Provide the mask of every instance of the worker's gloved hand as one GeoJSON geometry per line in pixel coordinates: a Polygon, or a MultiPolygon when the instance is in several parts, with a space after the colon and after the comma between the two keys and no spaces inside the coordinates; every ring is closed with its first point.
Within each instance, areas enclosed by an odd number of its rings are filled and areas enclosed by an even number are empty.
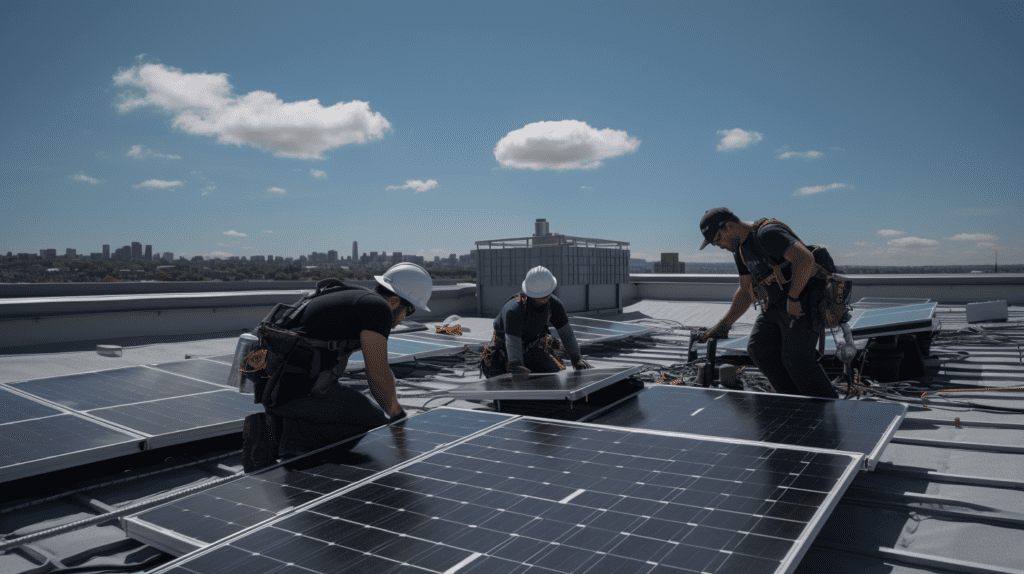
{"type": "Polygon", "coordinates": [[[407,414],[403,409],[400,413],[394,416],[389,418],[388,426],[390,426],[406,421],[408,418],[407,414]]]}
{"type": "Polygon", "coordinates": [[[521,382],[526,380],[531,372],[528,368],[516,362],[509,363],[509,372],[512,376],[514,382],[521,382]]]}
{"type": "Polygon", "coordinates": [[[582,357],[571,357],[571,363],[574,369],[577,370],[588,369],[592,367],[589,364],[582,360],[582,357]]]}
{"type": "Polygon", "coordinates": [[[728,337],[728,333],[731,327],[723,322],[718,322],[712,329],[708,331],[701,337],[700,342],[705,342],[711,339],[723,339],[728,337]]]}

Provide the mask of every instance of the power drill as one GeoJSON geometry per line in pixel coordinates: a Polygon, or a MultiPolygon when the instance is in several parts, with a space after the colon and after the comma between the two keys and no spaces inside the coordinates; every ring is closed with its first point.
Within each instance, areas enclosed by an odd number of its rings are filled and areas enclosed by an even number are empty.
{"type": "MultiPolygon", "coordinates": [[[[700,385],[707,388],[719,385],[725,388],[736,390],[743,390],[743,385],[736,377],[738,371],[736,366],[730,364],[716,365],[717,338],[710,338],[707,343],[706,361],[698,364],[697,381],[700,385]]],[[[694,347],[707,332],[708,328],[698,327],[691,332],[688,353],[688,363],[694,363],[698,358],[697,351],[694,347]]]]}

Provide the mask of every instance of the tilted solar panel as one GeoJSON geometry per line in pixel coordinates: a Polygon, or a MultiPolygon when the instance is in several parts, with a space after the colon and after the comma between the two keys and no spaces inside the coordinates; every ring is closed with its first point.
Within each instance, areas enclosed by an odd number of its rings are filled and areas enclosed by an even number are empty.
{"type": "Polygon", "coordinates": [[[66,411],[38,403],[6,388],[0,386],[0,483],[84,464],[139,452],[144,444],[143,439],[66,411]]]}
{"type": "Polygon", "coordinates": [[[309,572],[429,572],[453,574],[617,572],[652,574],[656,572],[791,573],[851,480],[862,457],[858,454],[604,429],[591,425],[518,418],[346,491],[333,495],[254,530],[159,569],[159,573],[268,572],[287,566],[309,572]]]}
{"type": "Polygon", "coordinates": [[[603,412],[596,413],[585,420],[598,424],[674,432],[856,452],[865,454],[865,469],[873,469],[887,444],[901,423],[907,411],[906,404],[816,398],[786,395],[663,385],[656,385],[645,389],[635,397],[603,412]]]}
{"type": "Polygon", "coordinates": [[[509,374],[505,374],[476,383],[462,385],[448,392],[448,396],[469,400],[498,400],[507,399],[538,400],[553,400],[565,399],[574,401],[624,379],[638,372],[641,366],[625,368],[598,368],[582,370],[567,369],[556,373],[547,373],[531,374],[521,381],[509,374]]]}
{"type": "Polygon", "coordinates": [[[183,555],[273,517],[284,510],[347,487],[354,483],[428,452],[441,445],[461,439],[494,424],[508,420],[511,416],[483,411],[465,411],[442,407],[410,418],[401,426],[378,428],[360,438],[287,461],[278,466],[252,474],[124,519],[125,528],[130,536],[174,555],[183,555]]]}

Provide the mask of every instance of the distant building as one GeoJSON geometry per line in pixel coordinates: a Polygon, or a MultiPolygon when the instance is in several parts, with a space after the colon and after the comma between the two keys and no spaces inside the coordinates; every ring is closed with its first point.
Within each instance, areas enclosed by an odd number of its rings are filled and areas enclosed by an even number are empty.
{"type": "Polygon", "coordinates": [[[90,259],[93,260],[100,260],[104,259],[103,253],[99,252],[91,252],[90,255],[90,259]]]}
{"type": "Polygon", "coordinates": [[[685,269],[684,264],[679,262],[679,253],[661,253],[661,259],[660,263],[656,264],[654,270],[655,273],[677,274],[685,273],[685,269]]]}
{"type": "Polygon", "coordinates": [[[75,258],[77,257],[77,253],[76,249],[68,248],[67,247],[65,257],[71,258],[75,258]]]}
{"type": "Polygon", "coordinates": [[[173,262],[174,260],[173,253],[171,252],[164,252],[163,257],[164,260],[168,262],[173,262]]]}
{"type": "Polygon", "coordinates": [[[358,253],[358,246],[357,241],[353,241],[352,246],[352,261],[354,261],[358,259],[359,258],[358,253]]]}
{"type": "Polygon", "coordinates": [[[131,245],[130,258],[133,260],[142,260],[142,246],[141,242],[132,242],[131,245]]]}
{"type": "Polygon", "coordinates": [[[629,269],[630,273],[652,273],[654,268],[654,263],[648,261],[640,258],[630,258],[629,263],[629,269]]]}
{"type": "Polygon", "coordinates": [[[259,255],[254,255],[250,257],[250,262],[255,262],[260,263],[265,262],[265,256],[259,255]]]}
{"type": "Polygon", "coordinates": [[[338,263],[338,252],[335,250],[329,250],[327,253],[327,263],[338,263]]]}
{"type": "Polygon", "coordinates": [[[105,243],[102,247],[102,251],[103,259],[105,260],[109,260],[110,258],[110,245],[105,243]]]}
{"type": "Polygon", "coordinates": [[[147,244],[146,246],[145,244],[145,250],[144,259],[150,262],[153,258],[153,250],[152,245],[147,244]]]}
{"type": "Polygon", "coordinates": [[[40,250],[40,257],[45,259],[46,258],[56,258],[56,248],[52,249],[44,249],[40,250]]]}

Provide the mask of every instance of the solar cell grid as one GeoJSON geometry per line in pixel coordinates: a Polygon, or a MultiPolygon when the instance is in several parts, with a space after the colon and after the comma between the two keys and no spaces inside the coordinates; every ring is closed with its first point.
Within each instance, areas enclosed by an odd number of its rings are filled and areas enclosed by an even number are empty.
{"type": "Polygon", "coordinates": [[[448,396],[465,399],[484,400],[519,399],[530,400],[561,399],[576,400],[629,377],[640,370],[640,367],[620,368],[596,368],[578,371],[569,369],[555,373],[546,374],[532,374],[523,380],[518,380],[510,374],[505,374],[476,383],[463,385],[456,389],[449,391],[448,396]]]}
{"type": "MultiPolygon", "coordinates": [[[[152,437],[177,434],[187,431],[218,425],[232,425],[230,429],[237,433],[241,430],[242,420],[249,414],[263,411],[262,405],[255,404],[251,395],[241,394],[234,390],[224,389],[202,394],[179,397],[86,411],[91,415],[128,428],[139,433],[152,437]]],[[[165,443],[170,439],[166,438],[161,442],[165,443]]]]}
{"type": "Polygon", "coordinates": [[[0,387],[0,425],[13,422],[62,414],[62,411],[29,399],[4,388],[0,387]]]}
{"type": "Polygon", "coordinates": [[[147,542],[152,542],[171,554],[181,554],[198,548],[273,517],[282,511],[338,490],[432,450],[438,446],[462,438],[498,422],[507,420],[510,416],[480,411],[463,411],[442,408],[410,418],[403,426],[384,427],[371,431],[360,439],[290,460],[281,465],[262,472],[247,475],[235,480],[125,519],[129,535],[147,542]],[[174,536],[152,539],[153,532],[170,532],[174,536]]]}
{"type": "Polygon", "coordinates": [[[859,456],[664,436],[519,419],[376,479],[342,495],[333,496],[174,567],[198,574],[245,567],[273,568],[290,564],[316,572],[365,571],[372,568],[385,572],[489,573],[498,572],[644,572],[665,571],[766,573],[791,571],[804,543],[828,513],[821,505],[831,505],[852,478],[859,456]]]}
{"type": "Polygon", "coordinates": [[[12,383],[11,386],[29,394],[45,399],[71,409],[81,411],[212,391],[217,389],[214,385],[140,366],[34,380],[20,383],[12,383]]]}
{"type": "Polygon", "coordinates": [[[613,409],[594,415],[591,423],[674,432],[865,453],[868,468],[872,468],[908,410],[906,404],[824,399],[771,394],[657,385],[645,389],[634,398],[613,409]]]}
{"type": "Polygon", "coordinates": [[[183,361],[153,365],[153,368],[225,386],[232,367],[231,365],[213,361],[200,359],[192,359],[183,361]]]}

